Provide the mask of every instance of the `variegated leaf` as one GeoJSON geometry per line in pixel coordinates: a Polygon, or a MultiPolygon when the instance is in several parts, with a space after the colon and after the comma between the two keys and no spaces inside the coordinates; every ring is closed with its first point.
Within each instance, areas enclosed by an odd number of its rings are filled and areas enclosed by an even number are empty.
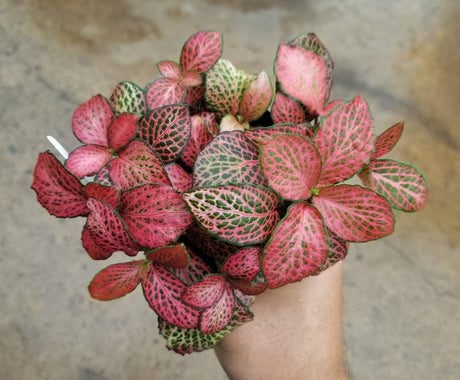
{"type": "Polygon", "coordinates": [[[145,97],[144,90],[134,83],[125,81],[119,83],[115,88],[110,98],[112,104],[115,112],[120,113],[128,112],[129,113],[141,114],[145,113],[146,109],[146,102],[145,97]]]}
{"type": "Polygon", "coordinates": [[[366,103],[360,95],[353,99],[335,108],[321,123],[320,127],[315,136],[314,141],[320,152],[323,162],[323,169],[319,183],[319,186],[325,186],[335,184],[348,178],[358,172],[365,163],[369,161],[373,151],[374,131],[372,118],[366,103]]]}
{"type": "Polygon", "coordinates": [[[165,61],[158,62],[157,67],[160,73],[163,77],[171,79],[177,82],[179,82],[181,79],[182,74],[182,70],[179,64],[175,62],[165,60],[165,61]]]}
{"type": "Polygon", "coordinates": [[[150,248],[155,248],[167,245],[173,242],[185,231],[192,221],[192,217],[185,206],[181,198],[181,194],[175,191],[172,187],[159,184],[146,184],[125,191],[122,193],[120,201],[120,213],[134,239],[142,246],[150,248]]]}
{"type": "Polygon", "coordinates": [[[192,175],[188,172],[183,169],[182,166],[175,162],[171,162],[165,166],[165,170],[172,185],[174,189],[180,192],[184,192],[190,190],[192,187],[192,175]]]}
{"type": "Polygon", "coordinates": [[[313,197],[313,203],[321,213],[328,228],[342,239],[353,242],[361,242],[373,240],[386,236],[392,233],[394,228],[394,216],[389,203],[386,199],[370,189],[354,185],[339,185],[321,188],[318,195],[313,197]]]}
{"type": "Polygon", "coordinates": [[[327,68],[327,90],[326,99],[329,97],[332,86],[332,80],[334,65],[331,56],[326,48],[319,39],[314,33],[307,33],[309,34],[301,35],[287,43],[292,46],[301,46],[310,50],[321,56],[324,60],[326,64],[327,68]]]}
{"type": "Polygon", "coordinates": [[[147,260],[153,262],[157,262],[169,268],[184,268],[188,266],[189,262],[189,256],[184,244],[178,244],[174,245],[166,246],[147,251],[146,256],[147,260]]]}
{"type": "Polygon", "coordinates": [[[193,167],[197,154],[202,151],[205,147],[212,139],[213,135],[210,131],[211,127],[216,133],[218,127],[213,113],[205,112],[191,116],[191,134],[187,144],[181,156],[182,159],[187,166],[193,167]],[[210,123],[206,120],[213,118],[213,123],[210,123]]]}
{"type": "Polygon", "coordinates": [[[202,85],[203,81],[200,75],[196,71],[190,70],[188,70],[183,73],[182,81],[181,79],[181,84],[187,86],[197,86],[202,85]]]}
{"type": "Polygon", "coordinates": [[[252,280],[260,272],[260,264],[262,252],[262,249],[258,247],[246,247],[239,250],[234,254],[227,258],[227,259],[221,267],[220,272],[225,274],[232,279],[247,280],[252,280]]]}
{"type": "Polygon", "coordinates": [[[188,286],[181,297],[183,301],[192,306],[200,308],[206,308],[210,307],[220,300],[224,291],[228,284],[224,276],[219,274],[211,274],[206,276],[202,279],[188,286]]]}
{"type": "Polygon", "coordinates": [[[265,181],[262,175],[259,164],[257,148],[246,139],[243,132],[239,131],[234,131],[230,132],[222,132],[209,143],[196,158],[193,176],[193,187],[204,187],[217,186],[232,182],[235,183],[248,183],[252,184],[263,185],[265,181]]]}
{"type": "Polygon", "coordinates": [[[116,187],[112,186],[103,185],[95,182],[88,182],[84,188],[84,194],[86,198],[95,198],[100,200],[106,203],[114,209],[116,210],[118,207],[120,196],[120,189],[116,187]]]}
{"type": "Polygon", "coordinates": [[[110,176],[114,183],[124,191],[133,187],[147,183],[159,183],[169,185],[170,183],[161,161],[156,152],[152,150],[150,146],[139,140],[133,140],[124,148],[119,151],[119,155],[110,162],[110,176]]]}
{"type": "Polygon", "coordinates": [[[181,53],[180,62],[184,71],[189,70],[195,70],[199,75],[209,70],[218,60],[222,54],[222,34],[218,31],[202,31],[191,36],[184,45],[181,53]]]}
{"type": "Polygon", "coordinates": [[[279,203],[279,199],[275,192],[267,188],[246,184],[239,185],[227,185],[209,188],[197,188],[183,194],[183,198],[198,222],[208,231],[225,241],[239,246],[260,243],[266,240],[277,224],[279,217],[277,210],[279,203]]]}
{"type": "Polygon", "coordinates": [[[107,130],[114,116],[113,110],[108,100],[101,95],[96,95],[79,106],[74,113],[72,121],[72,128],[75,135],[82,143],[89,144],[93,144],[107,146],[107,130]]]}
{"type": "MultiPolygon", "coordinates": [[[[83,247],[92,259],[97,260],[104,260],[111,256],[113,252],[111,249],[107,250],[103,248],[96,244],[94,240],[91,236],[90,232],[87,226],[85,225],[82,231],[82,236],[81,238],[83,247]]],[[[137,249],[132,251],[128,251],[128,255],[134,255],[137,253],[137,249]]]]}
{"type": "Polygon", "coordinates": [[[78,177],[81,178],[94,175],[104,166],[108,163],[112,156],[112,155],[107,146],[95,145],[82,145],[71,152],[65,163],[67,169],[78,177]]]}
{"type": "Polygon", "coordinates": [[[139,132],[140,138],[150,144],[159,155],[163,162],[168,163],[177,160],[187,143],[191,132],[191,125],[190,112],[187,106],[179,105],[168,105],[156,109],[144,115],[140,121],[140,128],[139,132]]]}
{"type": "Polygon", "coordinates": [[[273,89],[268,76],[265,72],[261,72],[255,80],[252,81],[244,93],[240,105],[238,113],[247,121],[253,121],[259,119],[266,111],[271,103],[273,93],[273,89]]]}
{"type": "Polygon", "coordinates": [[[312,274],[317,271],[326,259],[328,251],[328,237],[323,219],[316,208],[306,203],[293,203],[288,209],[286,216],[281,220],[264,249],[264,254],[262,260],[262,265],[263,273],[268,282],[268,288],[276,288],[297,281],[312,274]]]}
{"type": "Polygon", "coordinates": [[[160,334],[166,339],[166,347],[182,355],[189,354],[193,352],[201,352],[205,350],[213,348],[219,341],[233,330],[234,326],[233,324],[229,324],[226,328],[219,331],[213,334],[203,334],[199,328],[187,329],[175,326],[160,318],[158,323],[160,334]]]}
{"type": "Polygon", "coordinates": [[[137,245],[130,236],[125,224],[118,213],[110,206],[106,203],[94,198],[90,198],[86,204],[91,212],[88,216],[86,226],[94,243],[107,252],[123,251],[131,256],[138,251],[137,245]]]}
{"type": "Polygon", "coordinates": [[[370,162],[371,176],[371,180],[370,187],[386,198],[390,203],[393,208],[404,211],[413,212],[421,209],[425,203],[428,197],[428,190],[426,182],[423,176],[414,166],[392,160],[373,160],[370,162]]]}
{"type": "Polygon", "coordinates": [[[105,301],[116,299],[126,295],[134,290],[142,280],[141,273],[142,269],[145,264],[144,260],[114,264],[107,267],[97,273],[88,286],[89,293],[93,298],[105,301]]]}
{"type": "Polygon", "coordinates": [[[291,200],[300,200],[310,198],[312,189],[316,186],[320,177],[322,164],[320,155],[318,149],[306,137],[296,134],[279,134],[270,139],[260,141],[260,163],[264,174],[271,188],[278,192],[283,198],[291,200]]]}
{"type": "Polygon", "coordinates": [[[203,334],[213,334],[225,328],[231,321],[236,303],[231,285],[227,282],[225,282],[221,297],[217,302],[203,311],[200,317],[199,324],[201,330],[203,334]]]}
{"type": "Polygon", "coordinates": [[[56,157],[48,151],[40,154],[38,158],[34,171],[34,179],[31,187],[36,193],[38,202],[52,215],[59,217],[73,217],[86,215],[90,212],[86,206],[87,199],[83,194],[83,185],[75,175],[68,171],[56,157]]]}
{"type": "Polygon", "coordinates": [[[375,143],[375,151],[371,158],[376,159],[382,156],[391,151],[396,144],[399,140],[402,134],[404,126],[404,121],[400,121],[389,128],[376,138],[375,143]]]}
{"type": "Polygon", "coordinates": [[[172,104],[176,104],[181,103],[185,95],[186,87],[176,82],[175,80],[167,78],[161,78],[148,85],[146,89],[146,100],[148,109],[151,110],[164,106],[172,104]]]}
{"type": "Polygon", "coordinates": [[[272,108],[272,113],[273,122],[276,124],[292,123],[301,124],[306,122],[305,113],[297,102],[289,97],[279,92],[275,94],[274,102],[272,108]]]}
{"type": "Polygon", "coordinates": [[[142,283],[145,298],[152,309],[162,318],[168,322],[180,327],[187,328],[194,328],[198,326],[198,322],[199,314],[198,310],[184,303],[180,298],[186,287],[184,283],[172,273],[165,268],[162,264],[154,263],[150,266],[150,271],[147,277],[142,283]]]}
{"type": "Polygon", "coordinates": [[[300,101],[307,107],[309,112],[314,115],[323,115],[327,92],[327,67],[323,58],[312,51],[299,46],[280,45],[278,49],[275,65],[275,72],[282,89],[286,94],[300,101]]]}
{"type": "Polygon", "coordinates": [[[121,113],[113,120],[108,129],[108,146],[114,150],[118,150],[129,142],[135,135],[138,129],[138,115],[131,113],[121,113]]]}
{"type": "Polygon", "coordinates": [[[228,114],[235,115],[238,113],[240,103],[243,97],[244,92],[254,78],[250,75],[234,67],[232,63],[221,58],[212,69],[206,74],[205,95],[205,100],[209,109],[217,113],[220,118],[228,114]]]}
{"type": "Polygon", "coordinates": [[[245,131],[245,137],[255,145],[259,147],[259,142],[264,139],[268,139],[272,138],[276,135],[281,134],[299,134],[308,138],[311,138],[313,135],[313,129],[311,125],[307,124],[292,124],[284,124],[276,125],[265,127],[259,127],[251,128],[245,131]]]}

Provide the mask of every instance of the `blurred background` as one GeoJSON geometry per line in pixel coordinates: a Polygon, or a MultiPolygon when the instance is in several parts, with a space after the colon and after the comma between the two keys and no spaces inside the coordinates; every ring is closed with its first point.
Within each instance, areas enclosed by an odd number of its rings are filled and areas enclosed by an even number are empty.
{"type": "MultiPolygon", "coordinates": [[[[390,157],[416,165],[426,176],[431,192],[427,206],[417,214],[397,213],[396,232],[390,237],[368,244],[353,244],[345,262],[344,307],[344,337],[347,360],[356,379],[458,379],[460,375],[460,178],[460,129],[458,123],[460,91],[460,2],[448,0],[372,0],[274,1],[239,0],[155,1],[131,0],[47,0],[0,0],[0,300],[0,379],[67,379],[90,380],[121,379],[226,379],[212,351],[182,357],[166,350],[158,333],[154,314],[145,302],[140,288],[124,299],[107,303],[91,300],[86,288],[93,275],[108,263],[91,261],[81,246],[80,231],[85,219],[62,220],[50,216],[38,203],[30,187],[37,154],[51,148],[44,136],[51,134],[70,150],[78,145],[71,132],[71,117],[76,107],[98,92],[108,96],[119,81],[130,80],[142,86],[159,77],[155,64],[162,59],[178,60],[182,45],[196,30],[219,29],[224,33],[224,57],[246,71],[271,73],[277,45],[305,32],[315,32],[330,51],[335,63],[334,90],[330,99],[347,99],[361,93],[373,112],[377,134],[404,118],[406,131],[390,157]]],[[[114,254],[109,263],[124,260],[123,254],[114,254]]]]}

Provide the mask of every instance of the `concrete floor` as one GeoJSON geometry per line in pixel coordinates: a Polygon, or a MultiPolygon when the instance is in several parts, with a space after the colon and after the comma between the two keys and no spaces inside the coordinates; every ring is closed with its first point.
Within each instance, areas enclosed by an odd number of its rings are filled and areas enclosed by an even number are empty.
{"type": "MultiPolygon", "coordinates": [[[[345,264],[345,342],[348,361],[356,379],[438,379],[460,379],[460,194],[460,133],[458,111],[460,95],[459,2],[448,0],[376,1],[350,0],[303,1],[207,0],[192,1],[92,0],[66,1],[0,0],[0,210],[2,217],[0,233],[0,379],[75,379],[82,380],[125,379],[225,379],[212,351],[183,357],[167,351],[156,329],[156,321],[139,291],[122,300],[106,303],[91,300],[85,287],[95,273],[108,263],[91,261],[80,246],[80,229],[84,219],[62,220],[50,216],[39,206],[30,187],[37,154],[50,148],[44,136],[51,133],[70,149],[77,145],[70,128],[72,113],[78,105],[96,93],[108,94],[120,80],[130,80],[143,85],[158,77],[155,64],[162,59],[177,60],[183,43],[193,32],[203,29],[222,29],[225,40],[224,57],[247,71],[271,70],[277,44],[310,30],[316,33],[331,52],[336,65],[334,98],[349,98],[362,93],[373,112],[378,133],[404,117],[406,124],[405,133],[391,157],[419,166],[427,178],[432,193],[425,209],[416,214],[399,213],[396,233],[378,242],[353,245],[345,264]]],[[[115,255],[111,263],[123,257],[115,255]]]]}

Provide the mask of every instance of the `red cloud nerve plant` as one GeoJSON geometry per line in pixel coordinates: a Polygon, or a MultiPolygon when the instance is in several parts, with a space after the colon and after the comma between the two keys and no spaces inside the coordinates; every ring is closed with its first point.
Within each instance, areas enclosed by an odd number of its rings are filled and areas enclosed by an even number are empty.
{"type": "Polygon", "coordinates": [[[238,325],[254,318],[249,308],[255,296],[268,289],[282,286],[319,273],[346,256],[349,242],[363,242],[381,238],[393,233],[394,209],[413,212],[419,210],[427,199],[427,186],[422,174],[413,166],[380,157],[390,151],[401,136],[404,123],[399,122],[376,138],[369,107],[360,95],[346,101],[329,101],[332,83],[333,63],[327,49],[313,33],[303,35],[279,47],[274,65],[277,86],[272,86],[267,73],[247,74],[222,58],[222,37],[219,31],[206,31],[194,34],[183,46],[179,63],[164,60],[157,65],[162,76],[144,89],[131,82],[120,82],[108,99],[98,94],[78,107],[73,116],[73,133],[84,144],[72,152],[63,165],[51,152],[40,153],[36,164],[32,186],[41,205],[57,217],[87,217],[82,233],[83,247],[93,259],[102,260],[120,250],[129,256],[144,255],[131,261],[111,265],[96,274],[89,286],[90,296],[102,300],[112,300],[128,294],[141,284],[147,303],[158,315],[160,333],[165,337],[167,347],[183,354],[210,348],[238,325]],[[363,186],[345,182],[355,176],[361,179],[363,186]]]}

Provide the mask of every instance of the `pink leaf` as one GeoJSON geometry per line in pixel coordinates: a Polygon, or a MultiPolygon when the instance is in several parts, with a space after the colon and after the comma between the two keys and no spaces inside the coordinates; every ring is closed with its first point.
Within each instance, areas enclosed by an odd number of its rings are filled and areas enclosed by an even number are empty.
{"type": "Polygon", "coordinates": [[[119,156],[113,159],[110,163],[110,175],[114,183],[123,190],[131,188],[135,186],[147,183],[159,183],[169,185],[170,183],[161,161],[157,154],[145,142],[138,140],[132,140],[126,147],[119,151],[119,156]]]}
{"type": "Polygon", "coordinates": [[[279,125],[275,125],[266,127],[259,127],[251,128],[245,131],[245,137],[255,145],[259,147],[259,142],[264,139],[268,139],[272,138],[276,135],[281,134],[299,134],[308,138],[312,137],[313,133],[313,130],[311,126],[307,124],[283,124],[279,125]]]}
{"type": "Polygon", "coordinates": [[[384,155],[393,149],[395,145],[399,140],[403,131],[404,126],[404,122],[402,120],[389,128],[376,138],[375,143],[375,151],[371,158],[376,159],[384,155]]]}
{"type": "Polygon", "coordinates": [[[268,75],[263,71],[249,86],[244,93],[239,108],[239,114],[243,116],[246,121],[253,121],[259,119],[266,111],[271,103],[273,91],[268,75]]]}
{"type": "Polygon", "coordinates": [[[146,258],[152,262],[157,262],[167,267],[174,268],[184,268],[188,266],[189,262],[189,256],[186,249],[184,244],[180,244],[176,245],[173,245],[157,248],[151,251],[146,252],[146,258]]]}
{"type": "Polygon", "coordinates": [[[246,247],[241,249],[234,254],[229,257],[220,268],[220,272],[225,274],[233,279],[247,280],[251,280],[259,273],[260,269],[260,264],[262,249],[258,247],[246,247]]]}
{"type": "Polygon", "coordinates": [[[125,224],[116,211],[107,204],[94,198],[90,198],[87,203],[88,207],[91,212],[88,216],[86,226],[94,243],[99,246],[103,251],[110,252],[123,251],[129,255],[134,255],[138,251],[136,242],[134,242],[129,234],[125,224]]]}
{"type": "Polygon", "coordinates": [[[301,124],[306,122],[306,120],[304,112],[298,103],[292,99],[282,93],[278,92],[275,96],[273,105],[272,110],[272,117],[275,124],[292,123],[301,124]]]}
{"type": "Polygon", "coordinates": [[[164,107],[158,108],[144,115],[140,122],[140,138],[150,144],[159,155],[163,162],[168,163],[177,160],[185,147],[190,136],[191,130],[191,125],[190,112],[187,106],[179,105],[169,105],[164,107]]]}
{"type": "Polygon", "coordinates": [[[261,185],[265,184],[265,180],[261,173],[257,148],[246,139],[243,132],[239,131],[234,131],[230,132],[222,132],[211,141],[196,158],[194,166],[193,181],[193,187],[219,186],[230,182],[237,183],[247,183],[261,185]]]}
{"type": "Polygon", "coordinates": [[[277,210],[280,198],[270,189],[248,184],[240,185],[227,185],[209,188],[197,188],[183,194],[183,198],[198,222],[208,231],[225,241],[239,246],[260,243],[266,240],[277,224],[279,217],[277,210]]]}
{"type": "Polygon", "coordinates": [[[34,171],[34,179],[31,187],[36,193],[38,202],[52,215],[59,217],[73,217],[86,215],[89,211],[86,205],[86,198],[83,194],[83,186],[77,177],[67,170],[54,155],[49,152],[46,152],[39,155],[34,171]]]}
{"type": "Polygon", "coordinates": [[[184,71],[193,70],[200,74],[201,74],[209,70],[219,59],[222,53],[222,34],[218,31],[204,31],[193,34],[184,45],[181,53],[180,62],[184,71]]]}
{"type": "Polygon", "coordinates": [[[162,61],[157,64],[157,67],[159,71],[162,76],[173,80],[174,81],[179,82],[181,78],[182,74],[182,70],[180,66],[176,62],[170,61],[162,61]]]}
{"type": "Polygon", "coordinates": [[[260,161],[263,172],[271,188],[278,192],[285,199],[295,200],[308,199],[311,195],[311,190],[317,185],[321,172],[321,158],[318,149],[305,137],[295,134],[279,134],[268,140],[261,140],[260,145],[260,161]]]}
{"type": "Polygon", "coordinates": [[[212,334],[222,330],[229,324],[232,318],[235,305],[235,300],[231,286],[227,282],[222,293],[223,293],[219,300],[210,307],[204,310],[201,316],[199,324],[203,334],[212,334]]]}
{"type": "Polygon", "coordinates": [[[188,167],[193,167],[197,154],[202,151],[205,147],[212,139],[213,135],[210,131],[211,127],[215,131],[215,126],[216,124],[214,114],[206,112],[202,112],[202,113],[191,116],[191,134],[186,146],[181,156],[182,159],[188,167]],[[213,120],[210,124],[207,120],[206,115],[212,115],[213,120]]]}
{"type": "Polygon", "coordinates": [[[212,274],[203,278],[203,279],[188,286],[181,298],[184,301],[192,306],[200,308],[206,308],[211,306],[217,302],[221,297],[227,285],[227,283],[224,276],[217,274],[212,274]]]}
{"type": "Polygon", "coordinates": [[[145,113],[146,109],[146,104],[144,90],[134,83],[125,81],[119,83],[115,88],[110,98],[110,102],[112,103],[114,110],[118,113],[122,113],[126,112],[131,113],[141,114],[145,113]]]}
{"type": "Polygon", "coordinates": [[[141,260],[139,261],[135,261],[111,265],[98,272],[89,284],[88,289],[93,298],[105,301],[116,299],[126,295],[134,290],[141,281],[140,272],[145,261],[141,260]]]}
{"type": "Polygon", "coordinates": [[[176,104],[181,103],[185,95],[186,87],[177,83],[177,82],[172,79],[166,78],[162,78],[157,80],[152,83],[146,88],[146,92],[147,106],[151,110],[164,106],[172,104],[176,104]]]}
{"type": "Polygon", "coordinates": [[[138,117],[136,114],[128,113],[122,113],[115,118],[110,125],[108,129],[108,146],[114,150],[118,150],[129,142],[133,138],[137,131],[138,127],[138,117]]]}
{"type": "Polygon", "coordinates": [[[202,80],[201,76],[196,72],[192,70],[188,70],[184,72],[181,84],[187,86],[197,86],[201,85],[203,81],[202,80]]]}
{"type": "MultiPolygon", "coordinates": [[[[104,249],[95,243],[94,239],[92,238],[89,229],[85,224],[82,231],[82,245],[92,259],[97,260],[104,260],[111,256],[114,251],[110,249],[108,250],[104,249]]],[[[137,250],[133,253],[136,254],[137,250]]],[[[131,252],[128,252],[129,256],[131,252]]]]}
{"type": "Polygon", "coordinates": [[[370,187],[385,197],[390,203],[393,208],[404,211],[413,212],[421,209],[425,203],[428,197],[428,190],[426,182],[422,174],[414,167],[410,165],[391,160],[372,160],[370,164],[371,174],[371,182],[370,187]]]}
{"type": "Polygon", "coordinates": [[[177,192],[171,187],[159,184],[146,184],[124,191],[121,196],[120,203],[120,213],[134,239],[141,245],[146,247],[153,248],[167,245],[173,242],[185,231],[192,221],[192,218],[181,198],[181,194],[177,192]]]}
{"type": "Polygon", "coordinates": [[[269,288],[276,288],[297,281],[314,273],[323,263],[326,259],[328,251],[328,238],[325,225],[321,216],[317,209],[306,203],[295,203],[290,206],[284,219],[282,219],[265,247],[262,262],[263,273],[269,284],[269,288]]]}
{"type": "Polygon", "coordinates": [[[67,169],[73,173],[78,177],[81,178],[85,176],[91,176],[96,174],[102,167],[108,163],[112,156],[107,147],[108,146],[92,145],[82,145],[71,152],[65,163],[67,169]]]}
{"type": "Polygon", "coordinates": [[[320,152],[323,162],[323,169],[320,180],[319,186],[323,186],[335,184],[348,178],[355,174],[370,159],[373,149],[374,132],[373,127],[373,121],[366,103],[360,95],[353,99],[335,108],[322,122],[320,127],[315,136],[314,141],[320,152]]]}
{"type": "Polygon", "coordinates": [[[315,53],[321,56],[324,60],[326,64],[327,68],[327,90],[326,99],[328,98],[332,87],[332,78],[334,65],[331,57],[329,53],[326,48],[319,39],[314,33],[308,33],[308,34],[300,36],[290,41],[288,45],[295,46],[301,46],[307,49],[311,50],[315,53]]]}
{"type": "Polygon", "coordinates": [[[321,188],[318,195],[313,198],[313,203],[321,213],[328,228],[341,238],[347,241],[361,242],[378,239],[388,235],[392,233],[394,228],[394,217],[390,205],[386,199],[370,189],[354,185],[340,185],[321,188]]]}
{"type": "Polygon", "coordinates": [[[327,68],[326,64],[321,56],[316,54],[312,51],[299,46],[279,45],[277,56],[275,63],[275,71],[283,91],[288,95],[298,100],[307,106],[309,112],[314,115],[323,114],[327,91],[327,68]]]}
{"type": "Polygon", "coordinates": [[[177,326],[185,328],[193,328],[198,326],[199,311],[181,301],[180,297],[186,287],[182,281],[169,271],[162,265],[158,263],[151,264],[150,272],[147,277],[142,283],[145,298],[150,306],[160,317],[177,326]]]}
{"type": "Polygon", "coordinates": [[[96,95],[78,107],[74,113],[72,121],[72,128],[75,135],[82,143],[89,144],[93,144],[107,146],[107,130],[114,115],[112,108],[108,100],[101,95],[96,95]]]}
{"type": "Polygon", "coordinates": [[[104,185],[93,182],[89,182],[84,189],[84,194],[86,198],[95,198],[102,201],[106,203],[116,210],[118,206],[120,195],[120,190],[116,187],[104,185]]]}
{"type": "Polygon", "coordinates": [[[174,189],[182,193],[191,189],[192,187],[192,175],[186,171],[176,162],[173,162],[166,165],[165,168],[167,174],[170,182],[174,189]]]}

